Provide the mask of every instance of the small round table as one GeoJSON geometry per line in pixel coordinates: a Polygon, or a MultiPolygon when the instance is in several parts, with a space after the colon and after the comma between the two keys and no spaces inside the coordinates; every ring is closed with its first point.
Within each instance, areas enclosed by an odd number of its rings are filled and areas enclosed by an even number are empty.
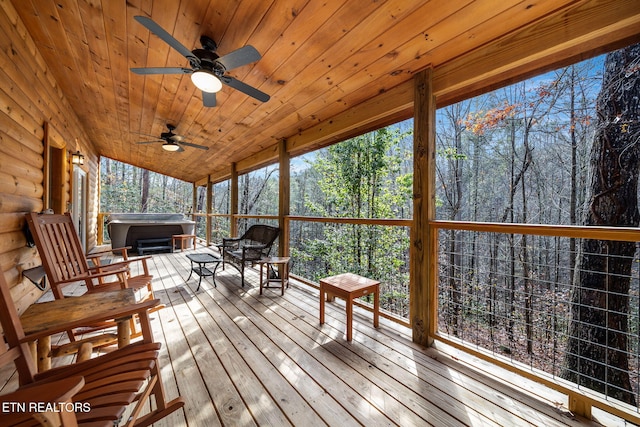
{"type": "Polygon", "coordinates": [[[285,285],[288,289],[289,283],[289,265],[290,257],[266,257],[261,259],[257,262],[260,267],[260,293],[262,296],[263,288],[274,288],[277,286],[268,286],[272,283],[280,283],[281,295],[284,295],[285,285]],[[272,278],[270,276],[270,269],[275,265],[280,277],[272,278]],[[266,278],[263,282],[263,265],[266,265],[266,278]],[[282,264],[282,267],[277,267],[282,264]]]}
{"type": "Polygon", "coordinates": [[[202,277],[206,277],[211,276],[213,281],[214,287],[218,287],[215,281],[215,273],[222,259],[207,253],[199,253],[195,254],[189,254],[185,256],[191,261],[191,270],[189,276],[184,282],[188,281],[194,273],[199,276],[198,286],[196,292],[199,290],[201,283],[202,277]],[[205,266],[210,263],[216,263],[215,267],[211,270],[205,266]]]}

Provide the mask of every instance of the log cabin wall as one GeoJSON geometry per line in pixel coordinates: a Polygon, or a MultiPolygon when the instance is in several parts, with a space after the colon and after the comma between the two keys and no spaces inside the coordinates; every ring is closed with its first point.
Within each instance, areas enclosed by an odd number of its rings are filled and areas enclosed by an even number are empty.
{"type": "Polygon", "coordinates": [[[2,107],[0,113],[0,265],[10,286],[19,311],[23,310],[40,297],[42,293],[27,279],[22,277],[22,271],[42,264],[36,249],[27,246],[23,230],[25,212],[44,210],[46,203],[53,203],[61,210],[70,208],[71,175],[70,152],[80,151],[85,157],[83,168],[87,174],[88,191],[87,198],[87,249],[96,245],[96,219],[98,207],[97,187],[98,179],[98,157],[79,121],[52,77],[46,64],[10,2],[0,2],[0,102],[2,107]],[[49,198],[45,192],[54,196],[49,198]]]}

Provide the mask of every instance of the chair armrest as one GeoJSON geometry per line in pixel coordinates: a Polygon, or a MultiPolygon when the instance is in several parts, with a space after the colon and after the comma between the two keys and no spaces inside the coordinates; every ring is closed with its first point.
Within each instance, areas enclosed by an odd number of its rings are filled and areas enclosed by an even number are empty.
{"type": "Polygon", "coordinates": [[[261,244],[263,245],[246,245],[242,247],[243,249],[252,250],[259,250],[264,249],[268,246],[265,244],[261,244]]]}
{"type": "Polygon", "coordinates": [[[80,391],[85,383],[83,376],[74,376],[56,381],[48,381],[31,384],[26,385],[11,393],[0,396],[0,405],[3,409],[0,413],[0,425],[11,425],[34,420],[34,414],[43,414],[45,419],[51,414],[57,420],[60,415],[55,413],[56,411],[46,407],[46,404],[55,403],[68,403],[72,401],[72,397],[80,391]],[[5,407],[9,410],[4,412],[5,407]]]}
{"type": "Polygon", "coordinates": [[[97,255],[99,254],[102,255],[115,252],[122,251],[126,251],[132,249],[132,247],[130,246],[124,246],[126,247],[122,247],[107,249],[102,249],[93,251],[85,256],[88,256],[86,257],[97,255]]]}
{"type": "Polygon", "coordinates": [[[152,257],[147,255],[148,256],[144,256],[132,258],[128,258],[121,261],[113,262],[105,266],[101,266],[99,265],[95,267],[97,271],[101,272],[105,272],[110,271],[111,268],[123,267],[128,269],[129,265],[135,262],[141,262],[145,275],[149,275],[149,271],[147,263],[147,259],[149,259],[152,257]]]}
{"type": "Polygon", "coordinates": [[[267,248],[267,245],[247,245],[242,247],[242,257],[243,261],[255,261],[261,259],[263,256],[263,250],[267,248]]]}
{"type": "Polygon", "coordinates": [[[92,271],[96,269],[95,267],[90,268],[91,273],[84,276],[77,276],[73,277],[63,280],[58,281],[57,284],[62,284],[97,279],[108,276],[127,273],[130,270],[127,268],[122,268],[110,271],[92,271]]]}
{"type": "Polygon", "coordinates": [[[237,237],[233,238],[223,238],[222,246],[226,246],[228,242],[229,243],[239,242],[241,239],[240,237],[237,237]]]}

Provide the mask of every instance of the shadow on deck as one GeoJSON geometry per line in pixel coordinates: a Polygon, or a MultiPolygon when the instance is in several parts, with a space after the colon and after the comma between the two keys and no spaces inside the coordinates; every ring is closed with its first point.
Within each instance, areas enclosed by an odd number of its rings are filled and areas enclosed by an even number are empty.
{"type": "MultiPolygon", "coordinates": [[[[154,277],[154,293],[167,307],[151,315],[155,339],[163,344],[160,361],[168,399],[180,395],[186,399],[184,410],[169,416],[155,426],[249,426],[254,425],[277,426],[415,426],[499,426],[534,425],[538,426],[597,425],[592,422],[573,418],[561,406],[562,396],[524,379],[514,381],[513,374],[496,371],[490,375],[475,369],[455,350],[440,345],[436,348],[425,349],[411,342],[409,329],[382,318],[378,329],[373,328],[370,313],[355,307],[353,342],[346,341],[344,304],[340,300],[326,304],[326,323],[321,326],[318,319],[318,291],[293,281],[283,297],[278,289],[269,289],[259,296],[257,271],[248,270],[244,289],[240,285],[240,276],[235,269],[218,270],[215,288],[210,277],[203,279],[201,289],[196,293],[197,279],[186,280],[191,265],[185,255],[189,252],[153,255],[149,266],[154,277]],[[516,390],[506,379],[521,386],[516,390]]],[[[196,252],[210,252],[200,246],[196,252]]]]}

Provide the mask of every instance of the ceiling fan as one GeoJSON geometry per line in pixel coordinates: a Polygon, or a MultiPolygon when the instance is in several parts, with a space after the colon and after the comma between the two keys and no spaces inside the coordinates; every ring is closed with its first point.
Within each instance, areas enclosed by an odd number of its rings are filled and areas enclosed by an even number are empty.
{"type": "Polygon", "coordinates": [[[208,151],[209,147],[192,143],[190,142],[184,141],[183,136],[175,134],[173,131],[175,130],[175,126],[167,123],[168,132],[162,132],[158,140],[145,141],[141,141],[137,144],[148,144],[152,143],[163,142],[162,147],[164,150],[174,152],[178,151],[179,152],[184,151],[184,149],[181,145],[192,147],[208,151]]]}
{"type": "Polygon", "coordinates": [[[176,67],[131,68],[132,72],[143,75],[156,74],[191,74],[192,82],[202,91],[204,107],[214,107],[216,103],[216,97],[215,93],[221,90],[223,84],[229,86],[258,100],[264,102],[269,100],[270,96],[259,90],[232,77],[224,74],[229,70],[257,61],[262,57],[254,47],[248,45],[238,49],[224,56],[220,56],[216,53],[217,45],[212,39],[206,36],[200,36],[201,49],[189,50],[150,18],[143,16],[134,16],[136,20],[189,60],[190,68],[176,67]]]}

